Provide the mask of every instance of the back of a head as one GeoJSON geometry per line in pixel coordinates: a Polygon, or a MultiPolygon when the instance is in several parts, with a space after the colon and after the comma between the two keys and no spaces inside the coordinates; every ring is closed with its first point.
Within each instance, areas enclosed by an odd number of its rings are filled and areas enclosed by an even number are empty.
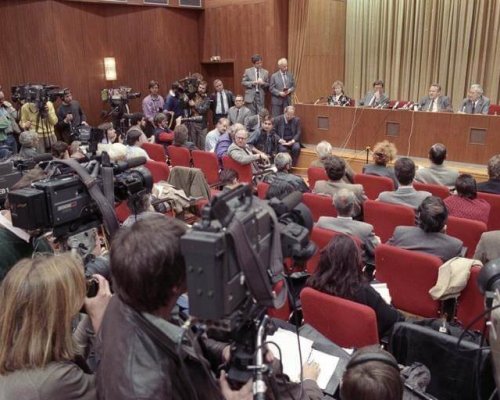
{"type": "Polygon", "coordinates": [[[394,170],[396,177],[398,181],[401,185],[409,185],[412,183],[415,176],[415,165],[412,159],[406,157],[402,157],[397,159],[394,165],[394,170]]]}
{"type": "Polygon", "coordinates": [[[52,145],[51,148],[52,157],[60,159],[64,158],[65,154],[68,149],[68,144],[62,141],[58,141],[52,145]]]}
{"type": "Polygon", "coordinates": [[[345,162],[342,158],[332,155],[328,157],[323,161],[325,170],[329,179],[333,181],[337,181],[341,179],[344,175],[346,166],[345,162]]]}
{"type": "Polygon", "coordinates": [[[29,148],[36,147],[36,146],[38,142],[38,133],[34,131],[22,131],[19,137],[19,141],[22,146],[29,148]]]}
{"type": "Polygon", "coordinates": [[[322,159],[332,154],[332,148],[331,144],[327,141],[323,140],[324,141],[319,142],[316,147],[316,152],[319,159],[322,159]]]}
{"type": "Polygon", "coordinates": [[[290,194],[297,190],[295,188],[291,183],[281,179],[277,179],[270,185],[266,195],[266,199],[268,200],[273,198],[277,198],[281,200],[290,194]]]}
{"type": "Polygon", "coordinates": [[[13,370],[43,367],[52,361],[70,361],[76,353],[76,347],[72,337],[72,321],[82,307],[86,291],[86,287],[82,264],[80,260],[67,253],[59,255],[41,255],[19,261],[6,275],[0,287],[0,301],[2,305],[0,313],[0,375],[13,370]]]}
{"type": "Polygon", "coordinates": [[[490,179],[500,179],[500,154],[497,154],[489,159],[488,164],[488,174],[490,179]]]}
{"type": "Polygon", "coordinates": [[[239,175],[237,171],[233,169],[229,168],[227,168],[220,171],[219,178],[220,184],[223,186],[235,184],[237,184],[239,180],[239,175]]]}
{"type": "Polygon", "coordinates": [[[128,132],[126,138],[127,145],[132,146],[133,146],[138,142],[139,142],[141,135],[142,137],[142,132],[141,132],[137,130],[131,130],[129,131],[128,132]]]}
{"type": "Polygon", "coordinates": [[[399,368],[395,359],[391,354],[375,346],[370,346],[357,350],[348,363],[342,379],[340,394],[342,400],[402,400],[403,396],[404,385],[400,375],[399,368]]]}
{"type": "Polygon", "coordinates": [[[171,298],[176,295],[176,289],[182,290],[185,283],[185,264],[180,247],[180,238],[186,231],[185,224],[174,218],[164,217],[166,218],[149,217],[138,221],[130,227],[120,229],[113,240],[110,252],[110,260],[112,279],[114,290],[123,302],[138,311],[153,312],[166,305],[171,298]]]}
{"type": "Polygon", "coordinates": [[[426,232],[440,232],[445,225],[448,217],[448,211],[442,199],[436,196],[430,196],[423,200],[417,210],[418,222],[419,227],[426,232]]]}
{"type": "Polygon", "coordinates": [[[337,212],[339,216],[346,217],[351,217],[352,215],[356,200],[356,197],[352,191],[347,189],[341,189],[337,191],[333,197],[333,203],[337,212]]]}
{"type": "Polygon", "coordinates": [[[153,121],[154,125],[158,127],[159,127],[162,122],[167,118],[166,114],[160,112],[156,114],[155,115],[153,121]]]}
{"type": "Polygon", "coordinates": [[[188,138],[188,128],[183,124],[179,124],[181,125],[177,125],[174,129],[174,144],[177,145],[184,145],[186,142],[188,138]]]}
{"type": "Polygon", "coordinates": [[[288,171],[289,167],[291,166],[292,162],[291,155],[290,157],[289,153],[281,152],[283,153],[278,153],[275,157],[274,162],[276,167],[278,171],[288,171]]]}
{"type": "Polygon", "coordinates": [[[429,158],[431,162],[437,165],[442,165],[444,161],[446,158],[447,150],[444,144],[438,143],[437,143],[432,146],[431,147],[429,151],[429,158]]]}
{"type": "Polygon", "coordinates": [[[130,120],[130,123],[133,127],[133,125],[137,125],[144,117],[144,114],[139,112],[133,114],[130,120]]]}
{"type": "Polygon", "coordinates": [[[387,163],[393,160],[397,152],[396,148],[394,144],[386,140],[376,143],[373,149],[373,159],[376,165],[386,166],[387,163]]]}
{"type": "Polygon", "coordinates": [[[470,199],[475,199],[477,196],[477,185],[475,180],[473,176],[469,174],[460,174],[456,180],[455,186],[458,196],[470,199]]]}

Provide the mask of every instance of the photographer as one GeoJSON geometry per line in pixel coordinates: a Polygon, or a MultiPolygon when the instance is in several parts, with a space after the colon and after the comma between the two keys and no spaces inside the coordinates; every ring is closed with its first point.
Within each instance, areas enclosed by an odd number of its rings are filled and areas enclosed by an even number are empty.
{"type": "MultiPolygon", "coordinates": [[[[181,221],[168,218],[150,218],[136,222],[131,228],[122,228],[114,238],[110,251],[111,269],[116,296],[112,298],[106,311],[98,338],[102,340],[101,361],[97,371],[97,386],[100,400],[165,399],[190,399],[207,400],[252,398],[250,382],[238,391],[231,390],[223,372],[220,389],[211,370],[229,358],[229,349],[226,345],[196,334],[191,330],[181,328],[183,315],[177,312],[176,301],[186,289],[186,268],[184,258],[180,250],[180,239],[187,229],[181,221]]],[[[299,397],[300,385],[281,382],[287,377],[281,377],[274,382],[279,386],[280,399],[290,399],[293,392],[295,399],[321,399],[321,392],[315,383],[309,380],[304,384],[303,397],[299,397]]],[[[304,369],[304,378],[314,379],[316,372],[304,369]]]]}
{"type": "Polygon", "coordinates": [[[17,143],[13,133],[20,133],[20,129],[16,121],[17,117],[17,112],[11,104],[5,100],[5,96],[0,85],[0,146],[4,147],[4,151],[0,150],[0,159],[7,155],[6,151],[12,154],[17,154],[17,143]]]}
{"type": "Polygon", "coordinates": [[[205,140],[207,133],[207,116],[210,106],[210,100],[206,92],[207,86],[207,82],[201,80],[198,84],[197,91],[193,99],[189,100],[190,112],[191,116],[201,116],[202,120],[199,122],[189,122],[190,138],[200,150],[205,148],[205,140]]]}
{"type": "Polygon", "coordinates": [[[57,140],[55,133],[54,128],[58,121],[58,119],[52,101],[43,101],[38,103],[30,102],[25,103],[21,108],[20,126],[25,130],[33,130],[37,132],[39,136],[38,151],[42,153],[50,152],[52,144],[54,144],[57,140]]]}
{"type": "Polygon", "coordinates": [[[107,281],[101,275],[94,275],[93,279],[98,280],[99,288],[96,297],[90,298],[86,297],[86,284],[82,262],[68,253],[56,256],[48,255],[23,259],[12,268],[5,278],[0,288],[0,300],[1,304],[0,317],[0,398],[5,399],[95,400],[96,396],[94,376],[85,371],[86,364],[83,359],[91,330],[97,333],[111,294],[107,281]],[[72,333],[72,324],[83,305],[88,315],[83,317],[74,333],[72,333]]]}
{"type": "Polygon", "coordinates": [[[80,103],[72,98],[72,94],[69,89],[65,89],[62,98],[62,102],[57,111],[58,122],[56,126],[60,139],[69,144],[71,143],[71,137],[73,128],[83,124],[84,125],[88,125],[86,121],[86,117],[81,108],[80,103]]]}

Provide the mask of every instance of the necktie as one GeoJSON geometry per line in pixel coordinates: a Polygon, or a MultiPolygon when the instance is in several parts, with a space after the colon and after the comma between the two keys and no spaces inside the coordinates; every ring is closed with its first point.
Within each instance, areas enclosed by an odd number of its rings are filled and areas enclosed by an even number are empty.
{"type": "Polygon", "coordinates": [[[221,114],[225,114],[225,112],[224,101],[222,92],[219,92],[221,108],[221,114]]]}
{"type": "Polygon", "coordinates": [[[472,105],[472,112],[470,113],[475,114],[475,110],[476,102],[473,102],[472,105]]]}
{"type": "Polygon", "coordinates": [[[432,112],[433,111],[434,101],[435,101],[433,98],[432,100],[429,107],[428,111],[432,112]]]}
{"type": "Polygon", "coordinates": [[[240,110],[238,109],[237,108],[236,121],[237,123],[238,121],[238,119],[240,110]]]}
{"type": "Polygon", "coordinates": [[[287,79],[286,74],[282,74],[282,77],[284,86],[284,90],[288,89],[287,88],[287,79]]]}

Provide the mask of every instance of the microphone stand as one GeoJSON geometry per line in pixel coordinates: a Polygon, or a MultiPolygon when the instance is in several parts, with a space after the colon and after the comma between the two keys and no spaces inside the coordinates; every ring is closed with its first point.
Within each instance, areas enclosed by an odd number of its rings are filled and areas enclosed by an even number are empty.
{"type": "Polygon", "coordinates": [[[268,368],[264,361],[264,356],[263,343],[266,332],[266,326],[269,320],[268,315],[265,315],[260,324],[257,332],[256,345],[256,365],[249,367],[255,371],[255,380],[253,386],[253,392],[255,400],[265,400],[267,387],[264,378],[264,373],[268,372],[268,368]]]}

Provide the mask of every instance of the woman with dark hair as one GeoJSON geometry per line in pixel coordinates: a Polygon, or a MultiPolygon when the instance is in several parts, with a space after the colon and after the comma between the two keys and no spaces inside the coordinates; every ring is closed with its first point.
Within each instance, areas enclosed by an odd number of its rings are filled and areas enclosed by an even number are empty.
{"type": "Polygon", "coordinates": [[[491,207],[489,203],[483,199],[477,198],[477,187],[475,179],[470,174],[460,174],[455,183],[456,195],[448,196],[444,201],[445,204],[448,210],[448,214],[452,216],[481,221],[488,225],[488,221],[491,207]]]}
{"type": "Polygon", "coordinates": [[[397,153],[397,150],[394,144],[386,140],[376,143],[373,149],[373,153],[372,157],[374,162],[373,164],[367,164],[363,166],[363,174],[382,176],[392,178],[396,189],[398,186],[398,182],[395,175],[394,168],[386,166],[387,164],[393,160],[397,153]]]}
{"type": "Polygon", "coordinates": [[[369,306],[375,311],[380,338],[387,335],[395,323],[404,319],[400,313],[385,302],[381,296],[374,290],[364,278],[362,272],[363,262],[359,248],[352,238],[347,235],[342,234],[334,237],[326,247],[321,251],[320,260],[315,272],[307,281],[307,285],[321,292],[369,306]]]}

